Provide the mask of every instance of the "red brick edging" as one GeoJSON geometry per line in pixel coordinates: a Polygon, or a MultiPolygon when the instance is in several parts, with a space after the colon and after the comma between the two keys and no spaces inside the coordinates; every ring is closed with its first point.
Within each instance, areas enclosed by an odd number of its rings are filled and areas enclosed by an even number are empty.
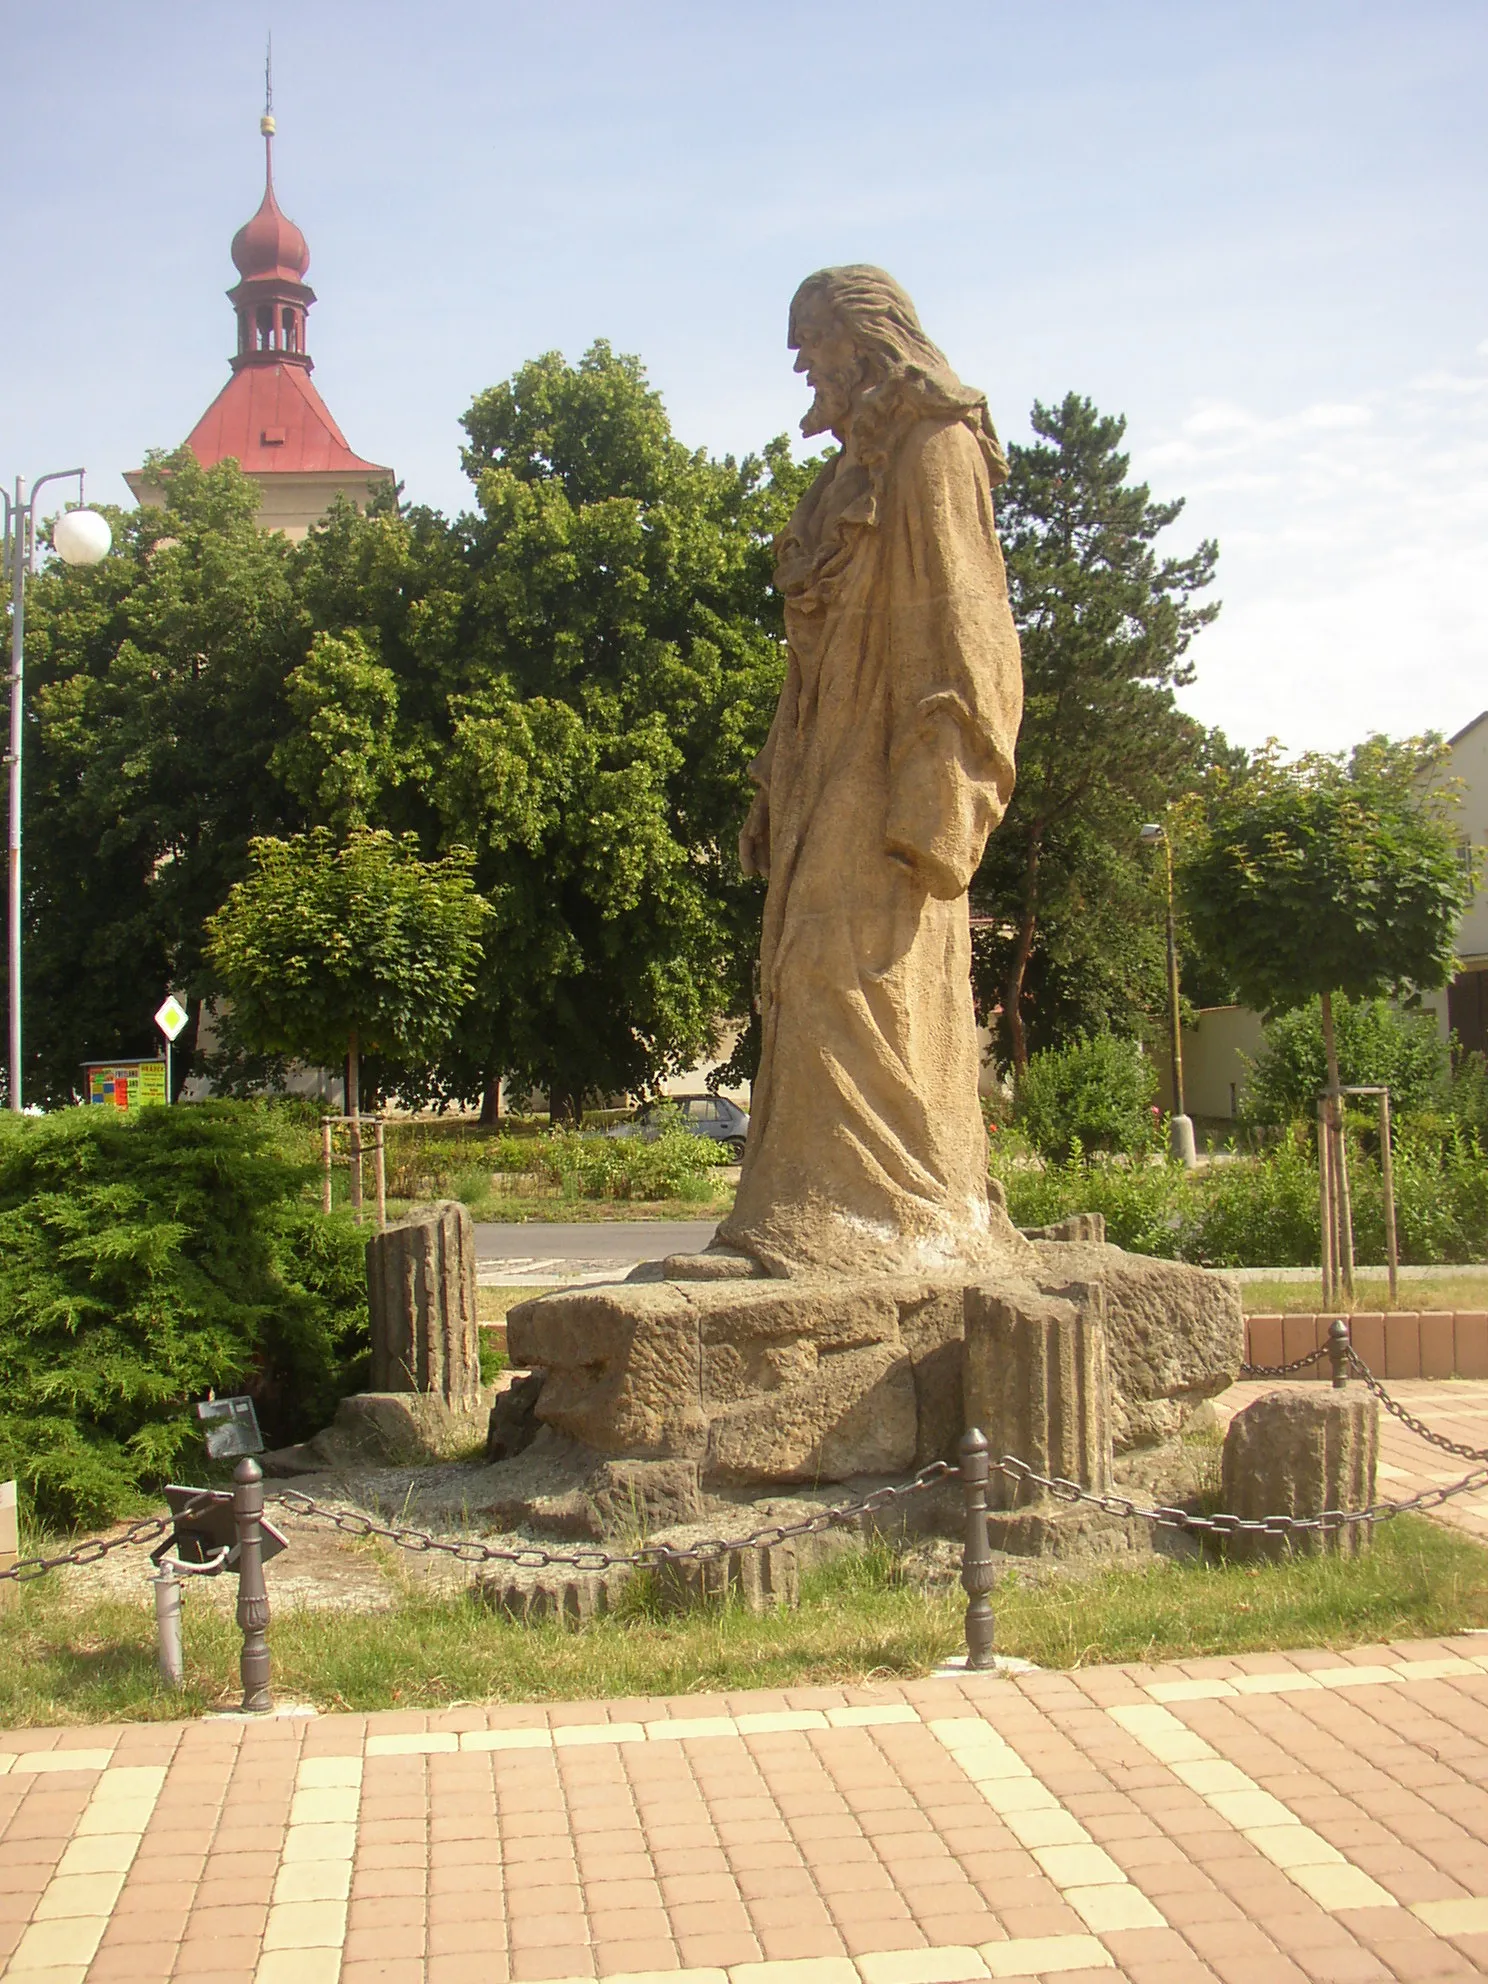
{"type": "MultiPolygon", "coordinates": [[[[1488,1378],[1488,1311],[1430,1312],[1396,1311],[1388,1314],[1359,1312],[1348,1318],[1354,1349],[1378,1378],[1488,1378]]],[[[1325,1342],[1336,1312],[1306,1312],[1288,1315],[1253,1315],[1246,1318],[1246,1362],[1253,1365],[1278,1365],[1302,1357],[1325,1342]]],[[[1326,1358],[1297,1376],[1325,1381],[1331,1378],[1331,1368],[1326,1358]]]]}

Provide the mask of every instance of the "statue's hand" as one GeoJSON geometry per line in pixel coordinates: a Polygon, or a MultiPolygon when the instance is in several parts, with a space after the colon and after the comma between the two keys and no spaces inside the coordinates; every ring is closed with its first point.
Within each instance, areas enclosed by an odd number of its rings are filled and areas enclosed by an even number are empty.
{"type": "Polygon", "coordinates": [[[762,787],[756,791],[754,800],[739,837],[739,854],[741,869],[744,875],[768,878],[770,867],[770,827],[767,791],[762,787]]]}

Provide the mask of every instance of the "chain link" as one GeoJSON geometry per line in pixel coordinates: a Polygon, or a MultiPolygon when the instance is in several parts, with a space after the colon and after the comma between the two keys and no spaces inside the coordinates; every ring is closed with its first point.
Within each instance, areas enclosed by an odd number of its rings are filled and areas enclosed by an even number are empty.
{"type": "Polygon", "coordinates": [[[37,1557],[19,1560],[15,1565],[0,1571],[0,1581],[28,1582],[61,1568],[92,1565],[119,1549],[155,1541],[174,1530],[178,1522],[216,1504],[220,1497],[211,1491],[205,1491],[182,1508],[163,1517],[140,1519],[116,1537],[89,1539],[54,1557],[37,1557]]]}
{"type": "Polygon", "coordinates": [[[417,1554],[436,1552],[466,1564],[498,1563],[521,1569],[561,1568],[595,1572],[617,1567],[649,1567],[678,1562],[710,1563],[737,1550],[771,1547],[794,1538],[844,1526],[930,1488],[946,1478],[958,1478],[960,1472],[952,1463],[937,1461],[920,1470],[909,1482],[878,1489],[857,1501],[823,1510],[796,1522],[771,1524],[742,1537],[703,1540],[691,1546],[645,1545],[634,1551],[610,1552],[596,1546],[552,1551],[541,1545],[500,1546],[471,1538],[442,1538],[430,1532],[399,1525],[383,1524],[356,1512],[326,1507],[299,1490],[282,1490],[267,1499],[288,1515],[328,1523],[346,1535],[376,1538],[417,1554]]]}
{"type": "Polygon", "coordinates": [[[1288,1363],[1273,1366],[1244,1363],[1240,1366],[1240,1377],[1244,1379],[1284,1377],[1311,1366],[1329,1355],[1329,1347],[1325,1344],[1313,1351],[1288,1363]]]}
{"type": "Polygon", "coordinates": [[[1333,1530],[1364,1523],[1388,1520],[1400,1514],[1433,1508],[1460,1494],[1488,1487],[1488,1465],[1451,1484],[1431,1488],[1402,1501],[1376,1502],[1363,1510],[1331,1510],[1314,1517],[1279,1515],[1262,1518],[1242,1518],[1224,1513],[1205,1517],[1178,1508],[1143,1506],[1123,1496],[1099,1494],[1065,1478],[1044,1476],[1016,1457],[1004,1456],[990,1465],[1011,1479],[1034,1483],[1062,1501],[1089,1504],[1121,1519],[1146,1521],[1161,1527],[1222,1536],[1241,1534],[1286,1535],[1299,1532],[1333,1530]]]}
{"type": "Polygon", "coordinates": [[[1426,1443],[1457,1458],[1488,1463],[1488,1449],[1480,1449],[1454,1440],[1434,1430],[1386,1392],[1381,1383],[1350,1344],[1348,1351],[1349,1360],[1356,1374],[1386,1410],[1426,1443]]]}

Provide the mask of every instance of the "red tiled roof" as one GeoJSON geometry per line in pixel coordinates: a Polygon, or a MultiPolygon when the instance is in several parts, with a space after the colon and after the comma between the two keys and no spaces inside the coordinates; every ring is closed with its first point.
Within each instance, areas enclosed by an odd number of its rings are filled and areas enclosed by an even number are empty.
{"type": "Polygon", "coordinates": [[[244,470],[254,473],[346,471],[391,476],[391,470],[355,456],[302,365],[248,365],[235,372],[188,437],[188,445],[204,467],[235,456],[244,470]]]}

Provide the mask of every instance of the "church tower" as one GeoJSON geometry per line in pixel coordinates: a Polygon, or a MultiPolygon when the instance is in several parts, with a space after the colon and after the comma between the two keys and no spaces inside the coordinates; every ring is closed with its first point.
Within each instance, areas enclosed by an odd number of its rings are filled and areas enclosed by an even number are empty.
{"type": "MultiPolygon", "coordinates": [[[[311,261],[304,235],[278,206],[273,179],[274,118],[267,107],[260,124],[265,146],[265,190],[257,213],[235,234],[230,251],[241,280],[227,293],[237,319],[237,349],[231,361],[232,376],[187,438],[187,444],[205,468],[231,455],[261,489],[259,522],[298,540],[341,493],[364,507],[374,491],[394,481],[392,470],[354,455],[312,381],[305,322],[316,294],[304,281],[311,261]]],[[[143,471],[132,471],[124,478],[140,503],[162,503],[163,491],[147,482],[143,471]]]]}

